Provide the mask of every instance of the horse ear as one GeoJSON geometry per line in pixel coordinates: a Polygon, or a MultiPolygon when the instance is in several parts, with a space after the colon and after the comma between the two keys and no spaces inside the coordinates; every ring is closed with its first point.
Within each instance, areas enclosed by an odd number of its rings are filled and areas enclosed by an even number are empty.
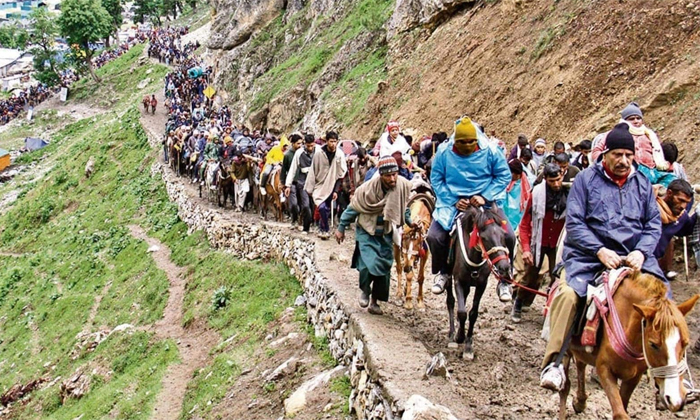
{"type": "Polygon", "coordinates": [[[691,311],[700,297],[700,295],[696,294],[684,302],[680,304],[676,305],[681,313],[685,316],[691,311]]]}
{"type": "Polygon", "coordinates": [[[653,318],[656,313],[656,309],[646,306],[635,304],[633,304],[633,308],[638,312],[643,319],[650,320],[653,318]]]}

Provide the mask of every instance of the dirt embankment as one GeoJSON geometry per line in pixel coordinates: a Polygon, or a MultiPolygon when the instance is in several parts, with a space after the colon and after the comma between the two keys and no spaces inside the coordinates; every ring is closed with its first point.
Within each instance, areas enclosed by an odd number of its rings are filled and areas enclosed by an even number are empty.
{"type": "MultiPolygon", "coordinates": [[[[619,112],[628,101],[637,100],[643,106],[648,124],[659,130],[661,139],[678,141],[687,154],[686,163],[697,156],[693,144],[700,136],[698,117],[700,113],[700,76],[698,40],[700,33],[700,2],[671,0],[610,2],[606,1],[532,1],[482,2],[470,9],[461,12],[433,30],[418,28],[395,37],[390,43],[390,65],[387,88],[374,97],[368,105],[371,126],[388,115],[421,132],[450,128],[454,118],[465,113],[472,115],[500,137],[512,144],[519,132],[535,137],[575,142],[607,128],[619,118],[619,112]]],[[[360,121],[350,130],[369,135],[360,121]]]]}

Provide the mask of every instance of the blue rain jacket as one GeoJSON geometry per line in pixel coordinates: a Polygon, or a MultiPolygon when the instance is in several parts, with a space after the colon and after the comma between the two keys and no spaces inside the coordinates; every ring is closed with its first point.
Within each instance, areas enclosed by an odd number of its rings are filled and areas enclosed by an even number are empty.
{"type": "Polygon", "coordinates": [[[461,198],[469,198],[475,195],[481,195],[489,204],[494,202],[502,208],[505,197],[505,191],[511,179],[511,173],[504,155],[486,139],[480,135],[478,139],[479,150],[468,156],[460,156],[453,151],[454,140],[452,138],[439,146],[432,164],[431,183],[436,195],[436,207],[433,213],[433,217],[445,230],[450,231],[457,211],[456,204],[461,198]]]}
{"type": "Polygon", "coordinates": [[[661,220],[651,183],[642,173],[635,170],[620,189],[604,172],[601,162],[594,166],[586,169],[576,176],[567,200],[566,230],[567,234],[564,245],[563,256],[566,270],[567,282],[579,296],[585,296],[588,284],[592,282],[598,272],[604,269],[596,254],[603,246],[622,256],[636,250],[641,251],[645,258],[642,271],[667,281],[654,256],[654,250],[661,236],[661,220]]]}

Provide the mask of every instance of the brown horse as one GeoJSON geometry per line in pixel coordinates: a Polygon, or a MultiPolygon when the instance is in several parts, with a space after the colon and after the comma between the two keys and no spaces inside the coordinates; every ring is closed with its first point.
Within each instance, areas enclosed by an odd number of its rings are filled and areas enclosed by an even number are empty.
{"type": "MultiPolygon", "coordinates": [[[[617,312],[623,331],[622,338],[610,333],[603,327],[602,338],[590,354],[575,337],[572,341],[568,354],[572,355],[578,372],[576,397],[573,403],[574,410],[579,414],[586,408],[585,375],[586,365],[594,366],[599,375],[601,384],[611,405],[614,419],[629,419],[627,408],[631,396],[645,372],[649,370],[661,395],[664,404],[672,413],[681,410],[686,402],[687,390],[682,381],[687,369],[685,351],[689,341],[689,331],[684,317],[694,306],[700,295],[696,295],[678,305],[666,297],[667,285],[652,275],[635,273],[623,279],[612,299],[613,303],[605,316],[609,324],[613,322],[613,312],[617,312]],[[611,343],[626,340],[633,354],[629,355],[618,354],[611,343]]],[[[560,395],[559,419],[566,418],[566,399],[570,389],[567,363],[564,367],[567,377],[560,395]]]]}
{"type": "Polygon", "coordinates": [[[397,280],[397,298],[405,297],[404,308],[413,310],[412,285],[414,274],[414,268],[417,267],[418,271],[417,279],[418,285],[417,305],[418,309],[424,309],[423,289],[425,265],[429,257],[429,251],[425,239],[429,228],[432,222],[431,209],[434,205],[433,197],[423,194],[417,196],[409,203],[410,215],[414,227],[404,225],[401,241],[401,248],[394,244],[394,256],[396,264],[397,280]],[[405,273],[406,279],[405,288],[402,284],[402,272],[405,273]]]}
{"type": "Polygon", "coordinates": [[[142,98],[142,102],[144,109],[145,112],[148,113],[150,104],[151,104],[151,99],[150,95],[146,95],[142,98]]]}
{"type": "Polygon", "coordinates": [[[262,208],[261,212],[264,219],[267,220],[267,212],[270,202],[272,203],[275,211],[276,221],[282,221],[282,217],[283,209],[280,195],[283,190],[283,188],[280,177],[281,175],[281,165],[275,165],[268,178],[268,183],[264,186],[266,194],[263,197],[262,208]]]}
{"type": "Polygon", "coordinates": [[[230,162],[222,162],[219,168],[217,186],[217,202],[219,206],[225,208],[227,200],[230,196],[230,200],[233,208],[235,206],[234,199],[234,181],[231,172],[231,167],[230,162]],[[223,202],[221,201],[223,196],[223,202]]]}

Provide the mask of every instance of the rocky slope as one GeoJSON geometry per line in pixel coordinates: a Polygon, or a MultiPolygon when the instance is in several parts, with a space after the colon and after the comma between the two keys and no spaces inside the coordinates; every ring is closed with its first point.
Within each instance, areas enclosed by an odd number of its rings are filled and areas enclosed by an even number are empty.
{"type": "Polygon", "coordinates": [[[517,134],[576,142],[613,125],[626,102],[638,100],[645,111],[648,124],[659,131],[661,139],[679,142],[687,166],[697,155],[693,144],[700,136],[700,76],[698,39],[700,32],[700,0],[621,1],[581,0],[546,1],[542,0],[219,0],[214,3],[214,20],[209,43],[218,72],[216,83],[225,101],[252,125],[266,125],[285,129],[301,127],[319,131],[337,127],[345,137],[367,140],[377,137],[388,117],[396,119],[416,135],[449,129],[454,118],[466,112],[511,143],[517,134]]]}

